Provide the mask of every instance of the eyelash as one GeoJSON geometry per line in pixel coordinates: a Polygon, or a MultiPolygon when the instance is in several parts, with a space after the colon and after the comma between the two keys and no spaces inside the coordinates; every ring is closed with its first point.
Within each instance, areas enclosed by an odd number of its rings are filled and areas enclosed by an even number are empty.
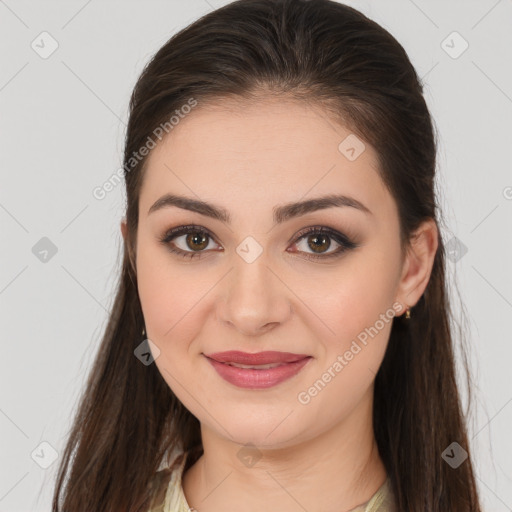
{"type": "MultiPolygon", "coordinates": [[[[293,244],[297,244],[302,239],[311,234],[318,234],[327,235],[333,239],[337,243],[342,247],[331,253],[323,255],[321,254],[317,255],[306,252],[306,259],[315,260],[332,258],[341,256],[344,252],[355,248],[359,245],[352,241],[345,235],[327,227],[321,226],[313,226],[301,230],[297,235],[293,244]]],[[[190,259],[201,257],[201,253],[206,251],[184,251],[171,246],[170,242],[176,238],[184,234],[206,234],[211,240],[215,241],[215,239],[208,230],[200,226],[194,225],[188,225],[174,228],[166,232],[162,238],[160,238],[160,242],[166,246],[170,252],[182,257],[190,259]]]]}

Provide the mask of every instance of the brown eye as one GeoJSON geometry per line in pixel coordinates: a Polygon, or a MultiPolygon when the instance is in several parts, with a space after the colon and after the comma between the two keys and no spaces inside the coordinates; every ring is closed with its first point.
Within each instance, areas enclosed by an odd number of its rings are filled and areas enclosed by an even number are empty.
{"type": "Polygon", "coordinates": [[[213,238],[205,229],[193,225],[191,226],[182,226],[172,229],[165,234],[161,241],[173,253],[188,258],[192,258],[200,256],[209,245],[213,238]],[[183,241],[179,239],[183,237],[183,241]]]}
{"type": "Polygon", "coordinates": [[[331,243],[328,236],[324,234],[315,234],[307,236],[307,241],[308,245],[312,250],[316,252],[321,253],[330,248],[331,243]]]}
{"type": "Polygon", "coordinates": [[[359,246],[350,240],[343,234],[326,227],[316,227],[306,228],[300,232],[293,246],[298,248],[298,252],[304,253],[307,259],[316,260],[339,256],[346,251],[359,246]],[[326,252],[332,245],[331,239],[339,246],[337,250],[326,252]],[[307,249],[311,251],[310,253],[307,249]]]}
{"type": "MultiPolygon", "coordinates": [[[[300,253],[305,255],[306,259],[316,260],[325,259],[338,256],[350,249],[358,247],[358,244],[353,242],[343,234],[336,231],[330,228],[319,226],[303,229],[298,235],[292,247],[299,250],[290,251],[300,253]],[[332,251],[328,252],[332,245],[332,239],[339,247],[332,251]]],[[[190,258],[201,257],[202,253],[206,253],[211,241],[215,243],[214,237],[205,229],[194,225],[180,226],[170,230],[160,240],[168,249],[171,252],[185,258],[190,258]]]]}
{"type": "Polygon", "coordinates": [[[208,235],[203,233],[197,232],[199,233],[190,234],[185,238],[187,246],[194,250],[201,250],[207,247],[208,243],[208,235]]]}

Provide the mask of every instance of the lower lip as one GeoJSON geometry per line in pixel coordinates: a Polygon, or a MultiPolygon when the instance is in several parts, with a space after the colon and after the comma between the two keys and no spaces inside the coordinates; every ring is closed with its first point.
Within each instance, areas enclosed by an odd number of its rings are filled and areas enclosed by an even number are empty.
{"type": "Polygon", "coordinates": [[[259,389],[270,388],[290,378],[298,373],[307,363],[312,357],[308,357],[292,363],[286,363],[274,368],[257,370],[259,369],[254,369],[240,368],[216,361],[210,358],[207,358],[212,365],[221,377],[233,385],[244,388],[259,389]]]}

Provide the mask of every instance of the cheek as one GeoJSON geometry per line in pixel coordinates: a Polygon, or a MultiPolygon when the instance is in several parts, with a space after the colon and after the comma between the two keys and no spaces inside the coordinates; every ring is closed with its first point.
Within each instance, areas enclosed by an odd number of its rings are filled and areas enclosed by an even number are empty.
{"type": "MultiPolygon", "coordinates": [[[[370,384],[379,368],[385,353],[395,313],[393,307],[396,282],[395,278],[397,267],[395,255],[391,254],[385,255],[368,250],[363,256],[353,259],[350,263],[319,283],[323,291],[312,307],[331,330],[324,340],[325,360],[322,361],[324,368],[337,376],[330,380],[338,382],[332,386],[341,389],[345,392],[355,392],[370,384]]],[[[330,379],[329,375],[325,375],[322,381],[330,379]]]]}
{"type": "Polygon", "coordinates": [[[309,288],[304,288],[301,292],[305,298],[309,295],[308,302],[315,297],[314,308],[333,332],[329,338],[341,343],[345,342],[374,325],[383,314],[394,315],[392,306],[395,299],[397,266],[395,254],[384,254],[368,248],[345,262],[336,269],[321,276],[317,275],[314,280],[317,293],[312,296],[311,292],[313,281],[309,279],[303,281],[309,288]]]}
{"type": "MultiPolygon", "coordinates": [[[[137,250],[137,276],[138,290],[147,330],[152,336],[163,329],[164,324],[172,311],[174,311],[173,296],[171,295],[168,280],[168,276],[160,261],[157,251],[147,248],[137,250]]],[[[173,325],[168,323],[167,328],[173,325]]]]}
{"type": "Polygon", "coordinates": [[[345,286],[328,289],[321,303],[317,303],[319,310],[327,314],[327,323],[335,334],[323,339],[323,352],[320,356],[316,372],[303,382],[296,398],[303,413],[315,417],[322,416],[324,422],[330,424],[341,420],[349,415],[361,402],[364,396],[371,391],[371,387],[385,354],[394,316],[385,280],[379,283],[364,273],[360,275],[352,274],[351,278],[345,280],[345,286]]]}
{"type": "Polygon", "coordinates": [[[199,311],[194,307],[203,293],[201,284],[190,280],[190,276],[181,266],[171,262],[171,255],[167,254],[161,247],[140,243],[142,247],[137,254],[137,278],[139,295],[148,335],[161,349],[165,349],[166,341],[172,339],[187,339],[186,335],[182,330],[194,324],[189,320],[199,311]]]}

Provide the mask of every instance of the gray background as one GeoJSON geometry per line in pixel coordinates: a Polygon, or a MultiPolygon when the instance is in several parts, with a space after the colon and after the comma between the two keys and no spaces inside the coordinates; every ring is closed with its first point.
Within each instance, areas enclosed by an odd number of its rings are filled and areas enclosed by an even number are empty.
{"type": "MultiPolygon", "coordinates": [[[[113,286],[120,263],[121,237],[119,227],[125,200],[121,184],[100,201],[91,194],[120,167],[129,95],[144,64],[177,30],[227,1],[75,1],[47,2],[0,0],[0,133],[1,155],[0,220],[1,226],[0,305],[2,332],[0,407],[0,512],[49,510],[52,487],[58,461],[51,459],[62,451],[76,402],[94,355],[113,299],[113,286]],[[51,50],[50,36],[39,36],[45,30],[60,45],[49,58],[42,58],[38,52],[51,50]],[[58,251],[43,258],[49,243],[46,236],[58,251]]],[[[487,512],[512,511],[512,399],[511,370],[512,342],[509,325],[512,311],[511,231],[512,209],[511,137],[512,111],[512,0],[446,1],[442,0],[347,1],[389,30],[404,46],[424,82],[426,97],[440,134],[438,187],[446,220],[445,241],[455,237],[448,266],[451,283],[456,283],[466,309],[473,373],[476,384],[476,410],[469,423],[479,485],[487,512]],[[460,56],[465,40],[469,46],[460,56]]],[[[458,311],[458,294],[452,296],[458,311]]]]}

